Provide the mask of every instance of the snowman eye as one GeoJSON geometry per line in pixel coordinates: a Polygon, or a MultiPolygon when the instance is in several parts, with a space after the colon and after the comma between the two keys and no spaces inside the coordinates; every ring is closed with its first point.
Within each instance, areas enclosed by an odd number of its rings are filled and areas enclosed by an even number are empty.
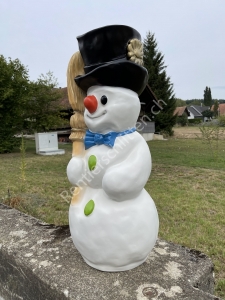
{"type": "Polygon", "coordinates": [[[106,96],[104,94],[101,98],[101,102],[103,105],[107,105],[106,104],[108,100],[106,96]]]}

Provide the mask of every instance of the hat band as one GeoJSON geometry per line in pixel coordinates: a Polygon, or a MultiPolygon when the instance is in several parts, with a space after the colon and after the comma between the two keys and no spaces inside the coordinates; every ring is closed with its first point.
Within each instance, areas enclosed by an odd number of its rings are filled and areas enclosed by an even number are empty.
{"type": "Polygon", "coordinates": [[[120,56],[116,58],[111,60],[111,61],[95,64],[89,65],[84,67],[84,70],[85,74],[86,74],[99,67],[103,65],[111,64],[116,63],[122,62],[123,61],[127,61],[127,59],[126,55],[121,55],[123,56],[120,56]]]}

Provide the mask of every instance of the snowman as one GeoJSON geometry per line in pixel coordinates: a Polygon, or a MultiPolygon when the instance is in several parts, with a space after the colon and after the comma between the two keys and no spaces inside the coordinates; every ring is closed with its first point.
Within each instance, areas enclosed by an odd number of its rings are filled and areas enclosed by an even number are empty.
{"type": "Polygon", "coordinates": [[[151,158],[148,146],[143,138],[136,130],[135,125],[140,112],[140,103],[139,96],[146,86],[148,77],[147,70],[141,65],[142,59],[142,47],[140,34],[133,28],[122,25],[113,25],[96,29],[78,37],[79,48],[84,64],[85,74],[76,76],[75,81],[77,86],[87,94],[84,100],[84,120],[88,128],[84,140],[85,150],[81,155],[73,156],[67,167],[67,176],[72,185],[79,187],[78,201],[70,205],[69,214],[69,220],[71,235],[75,246],[87,264],[99,270],[112,272],[129,270],[143,263],[154,246],[157,238],[159,225],[157,211],[153,200],[144,188],[151,171],[151,158]]]}

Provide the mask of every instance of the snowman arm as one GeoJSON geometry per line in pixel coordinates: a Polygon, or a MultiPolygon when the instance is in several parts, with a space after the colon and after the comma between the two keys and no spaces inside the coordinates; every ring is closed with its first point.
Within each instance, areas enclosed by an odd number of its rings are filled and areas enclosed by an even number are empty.
{"type": "Polygon", "coordinates": [[[82,186],[86,185],[83,179],[83,175],[85,171],[85,167],[84,160],[81,158],[76,157],[72,157],[67,167],[67,176],[71,184],[75,186],[82,186]]]}
{"type": "Polygon", "coordinates": [[[103,178],[102,185],[103,189],[109,197],[115,200],[119,200],[119,201],[133,198],[137,196],[141,191],[144,187],[149,177],[151,170],[151,158],[150,154],[149,149],[146,143],[136,146],[128,155],[126,159],[119,163],[107,169],[103,178]]]}

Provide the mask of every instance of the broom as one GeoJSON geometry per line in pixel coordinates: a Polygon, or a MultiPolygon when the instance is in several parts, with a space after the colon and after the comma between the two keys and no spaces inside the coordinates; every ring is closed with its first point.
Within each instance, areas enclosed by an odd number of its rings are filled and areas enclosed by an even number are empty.
{"type": "MultiPolygon", "coordinates": [[[[68,65],[67,74],[67,86],[69,102],[73,110],[73,114],[70,119],[71,133],[69,138],[73,144],[72,152],[72,156],[76,156],[81,157],[84,155],[84,144],[83,139],[84,141],[85,132],[87,128],[85,123],[83,114],[85,109],[83,101],[86,96],[82,89],[79,88],[76,84],[74,78],[79,75],[84,75],[84,63],[81,55],[78,50],[71,58],[68,65]]],[[[74,193],[72,197],[71,204],[74,204],[79,201],[80,188],[76,186],[74,193]]]]}

